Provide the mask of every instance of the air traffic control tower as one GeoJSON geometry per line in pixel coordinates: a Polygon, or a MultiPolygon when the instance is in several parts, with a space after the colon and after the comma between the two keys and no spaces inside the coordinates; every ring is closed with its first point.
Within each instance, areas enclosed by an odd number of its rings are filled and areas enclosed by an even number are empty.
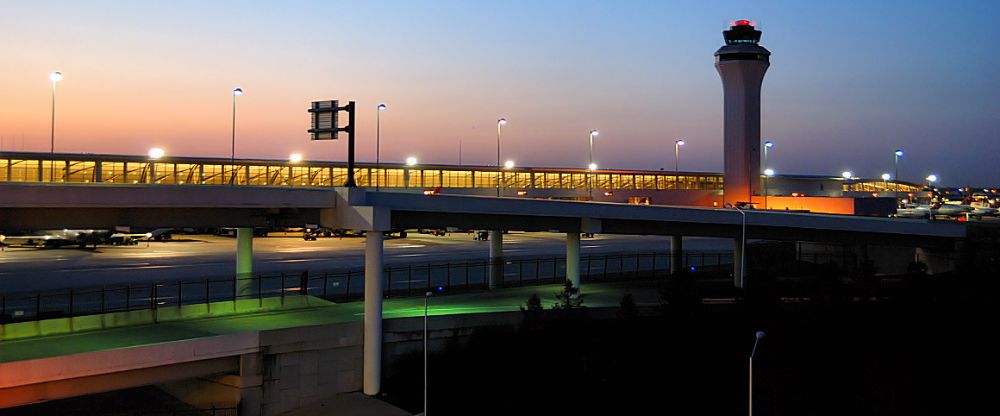
{"type": "Polygon", "coordinates": [[[722,79],[724,91],[724,172],[723,201],[735,204],[739,202],[758,202],[754,196],[761,196],[760,143],[760,94],[763,77],[769,66],[769,51],[758,44],[761,36],[761,31],[757,30],[754,23],[748,20],[738,20],[730,23],[730,28],[723,32],[726,45],[715,51],[716,67],[722,79]]]}

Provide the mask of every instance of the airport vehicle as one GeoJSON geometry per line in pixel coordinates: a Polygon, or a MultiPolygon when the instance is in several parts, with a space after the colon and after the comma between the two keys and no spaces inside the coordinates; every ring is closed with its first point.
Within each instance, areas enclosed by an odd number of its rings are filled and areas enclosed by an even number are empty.
{"type": "Polygon", "coordinates": [[[95,246],[100,243],[104,243],[111,233],[106,230],[80,229],[76,230],[66,229],[62,230],[43,230],[26,235],[4,235],[2,240],[3,244],[10,246],[18,245],[32,247],[59,248],[65,246],[75,245],[81,248],[91,245],[95,246]]]}
{"type": "Polygon", "coordinates": [[[424,234],[428,234],[436,236],[445,236],[448,230],[444,229],[417,229],[418,233],[424,234]]]}
{"type": "MultiPolygon", "coordinates": [[[[222,236],[236,237],[237,231],[237,227],[221,227],[216,230],[215,234],[222,236]]],[[[270,230],[268,227],[253,227],[253,235],[259,237],[266,237],[270,230]]]]}

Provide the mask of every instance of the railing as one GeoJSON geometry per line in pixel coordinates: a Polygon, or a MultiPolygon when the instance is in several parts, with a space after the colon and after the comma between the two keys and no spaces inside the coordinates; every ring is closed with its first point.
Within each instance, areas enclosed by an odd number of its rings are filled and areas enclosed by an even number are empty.
{"type": "MultiPolygon", "coordinates": [[[[241,278],[236,277],[120,285],[18,294],[0,295],[0,323],[33,321],[46,319],[164,308],[220,302],[282,297],[290,295],[311,295],[337,302],[348,302],[364,299],[364,272],[361,268],[338,271],[290,274],[284,273],[241,278]]],[[[423,295],[426,291],[468,292],[488,289],[490,271],[494,268],[502,271],[502,277],[496,283],[499,288],[556,283],[565,281],[565,256],[526,258],[506,258],[494,263],[488,260],[422,264],[384,267],[384,296],[388,298],[423,295]]],[[[668,275],[672,258],[668,253],[632,253],[583,256],[580,263],[581,278],[586,281],[605,281],[664,278],[668,275]]],[[[700,273],[730,273],[732,269],[732,254],[727,252],[684,253],[681,265],[690,271],[700,273]]]]}

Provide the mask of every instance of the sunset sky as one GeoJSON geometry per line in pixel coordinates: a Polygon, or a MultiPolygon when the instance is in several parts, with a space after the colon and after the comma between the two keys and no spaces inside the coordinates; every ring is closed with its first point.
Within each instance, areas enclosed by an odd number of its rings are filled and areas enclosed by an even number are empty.
{"type": "Polygon", "coordinates": [[[523,166],[586,167],[588,131],[599,128],[594,157],[602,168],[673,169],[673,140],[685,138],[680,165],[683,170],[721,171],[722,159],[722,87],[713,61],[727,21],[741,17],[756,20],[763,32],[762,44],[773,53],[763,89],[762,137],[775,142],[770,164],[780,173],[835,175],[846,169],[871,178],[891,170],[895,148],[907,151],[899,171],[903,180],[917,180],[935,172],[947,185],[1000,185],[1000,55],[996,48],[1000,1],[909,1],[765,2],[543,1],[76,1],[0,0],[0,129],[4,150],[49,151],[50,71],[60,70],[66,78],[57,87],[56,152],[139,154],[156,145],[173,155],[229,156],[232,88],[242,87],[247,94],[238,99],[237,157],[283,157],[298,151],[308,159],[343,160],[347,151],[345,142],[310,142],[307,137],[309,101],[325,99],[356,100],[359,106],[359,160],[374,160],[375,106],[383,101],[382,160],[401,161],[412,154],[427,163],[457,163],[459,139],[463,140],[464,163],[495,164],[496,118],[506,116],[503,157],[523,166]]]}

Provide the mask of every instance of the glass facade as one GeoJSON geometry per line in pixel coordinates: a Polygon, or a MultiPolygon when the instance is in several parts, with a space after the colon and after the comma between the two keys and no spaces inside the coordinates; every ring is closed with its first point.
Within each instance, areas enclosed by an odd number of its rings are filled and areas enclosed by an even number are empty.
{"type": "MultiPolygon", "coordinates": [[[[0,154],[0,182],[49,182],[176,185],[210,185],[327,187],[344,185],[347,177],[346,163],[305,161],[295,163],[279,160],[237,160],[234,166],[229,159],[166,157],[154,161],[140,156],[84,155],[8,152],[0,154]]],[[[722,175],[709,173],[684,173],[677,175],[654,171],[605,170],[526,168],[505,169],[498,173],[495,167],[471,166],[431,165],[410,167],[397,164],[358,164],[354,175],[357,186],[395,188],[496,188],[499,181],[504,189],[620,189],[653,190],[685,189],[696,190],[718,190],[722,188],[722,175]]],[[[848,185],[856,187],[861,183],[848,185]]]]}

